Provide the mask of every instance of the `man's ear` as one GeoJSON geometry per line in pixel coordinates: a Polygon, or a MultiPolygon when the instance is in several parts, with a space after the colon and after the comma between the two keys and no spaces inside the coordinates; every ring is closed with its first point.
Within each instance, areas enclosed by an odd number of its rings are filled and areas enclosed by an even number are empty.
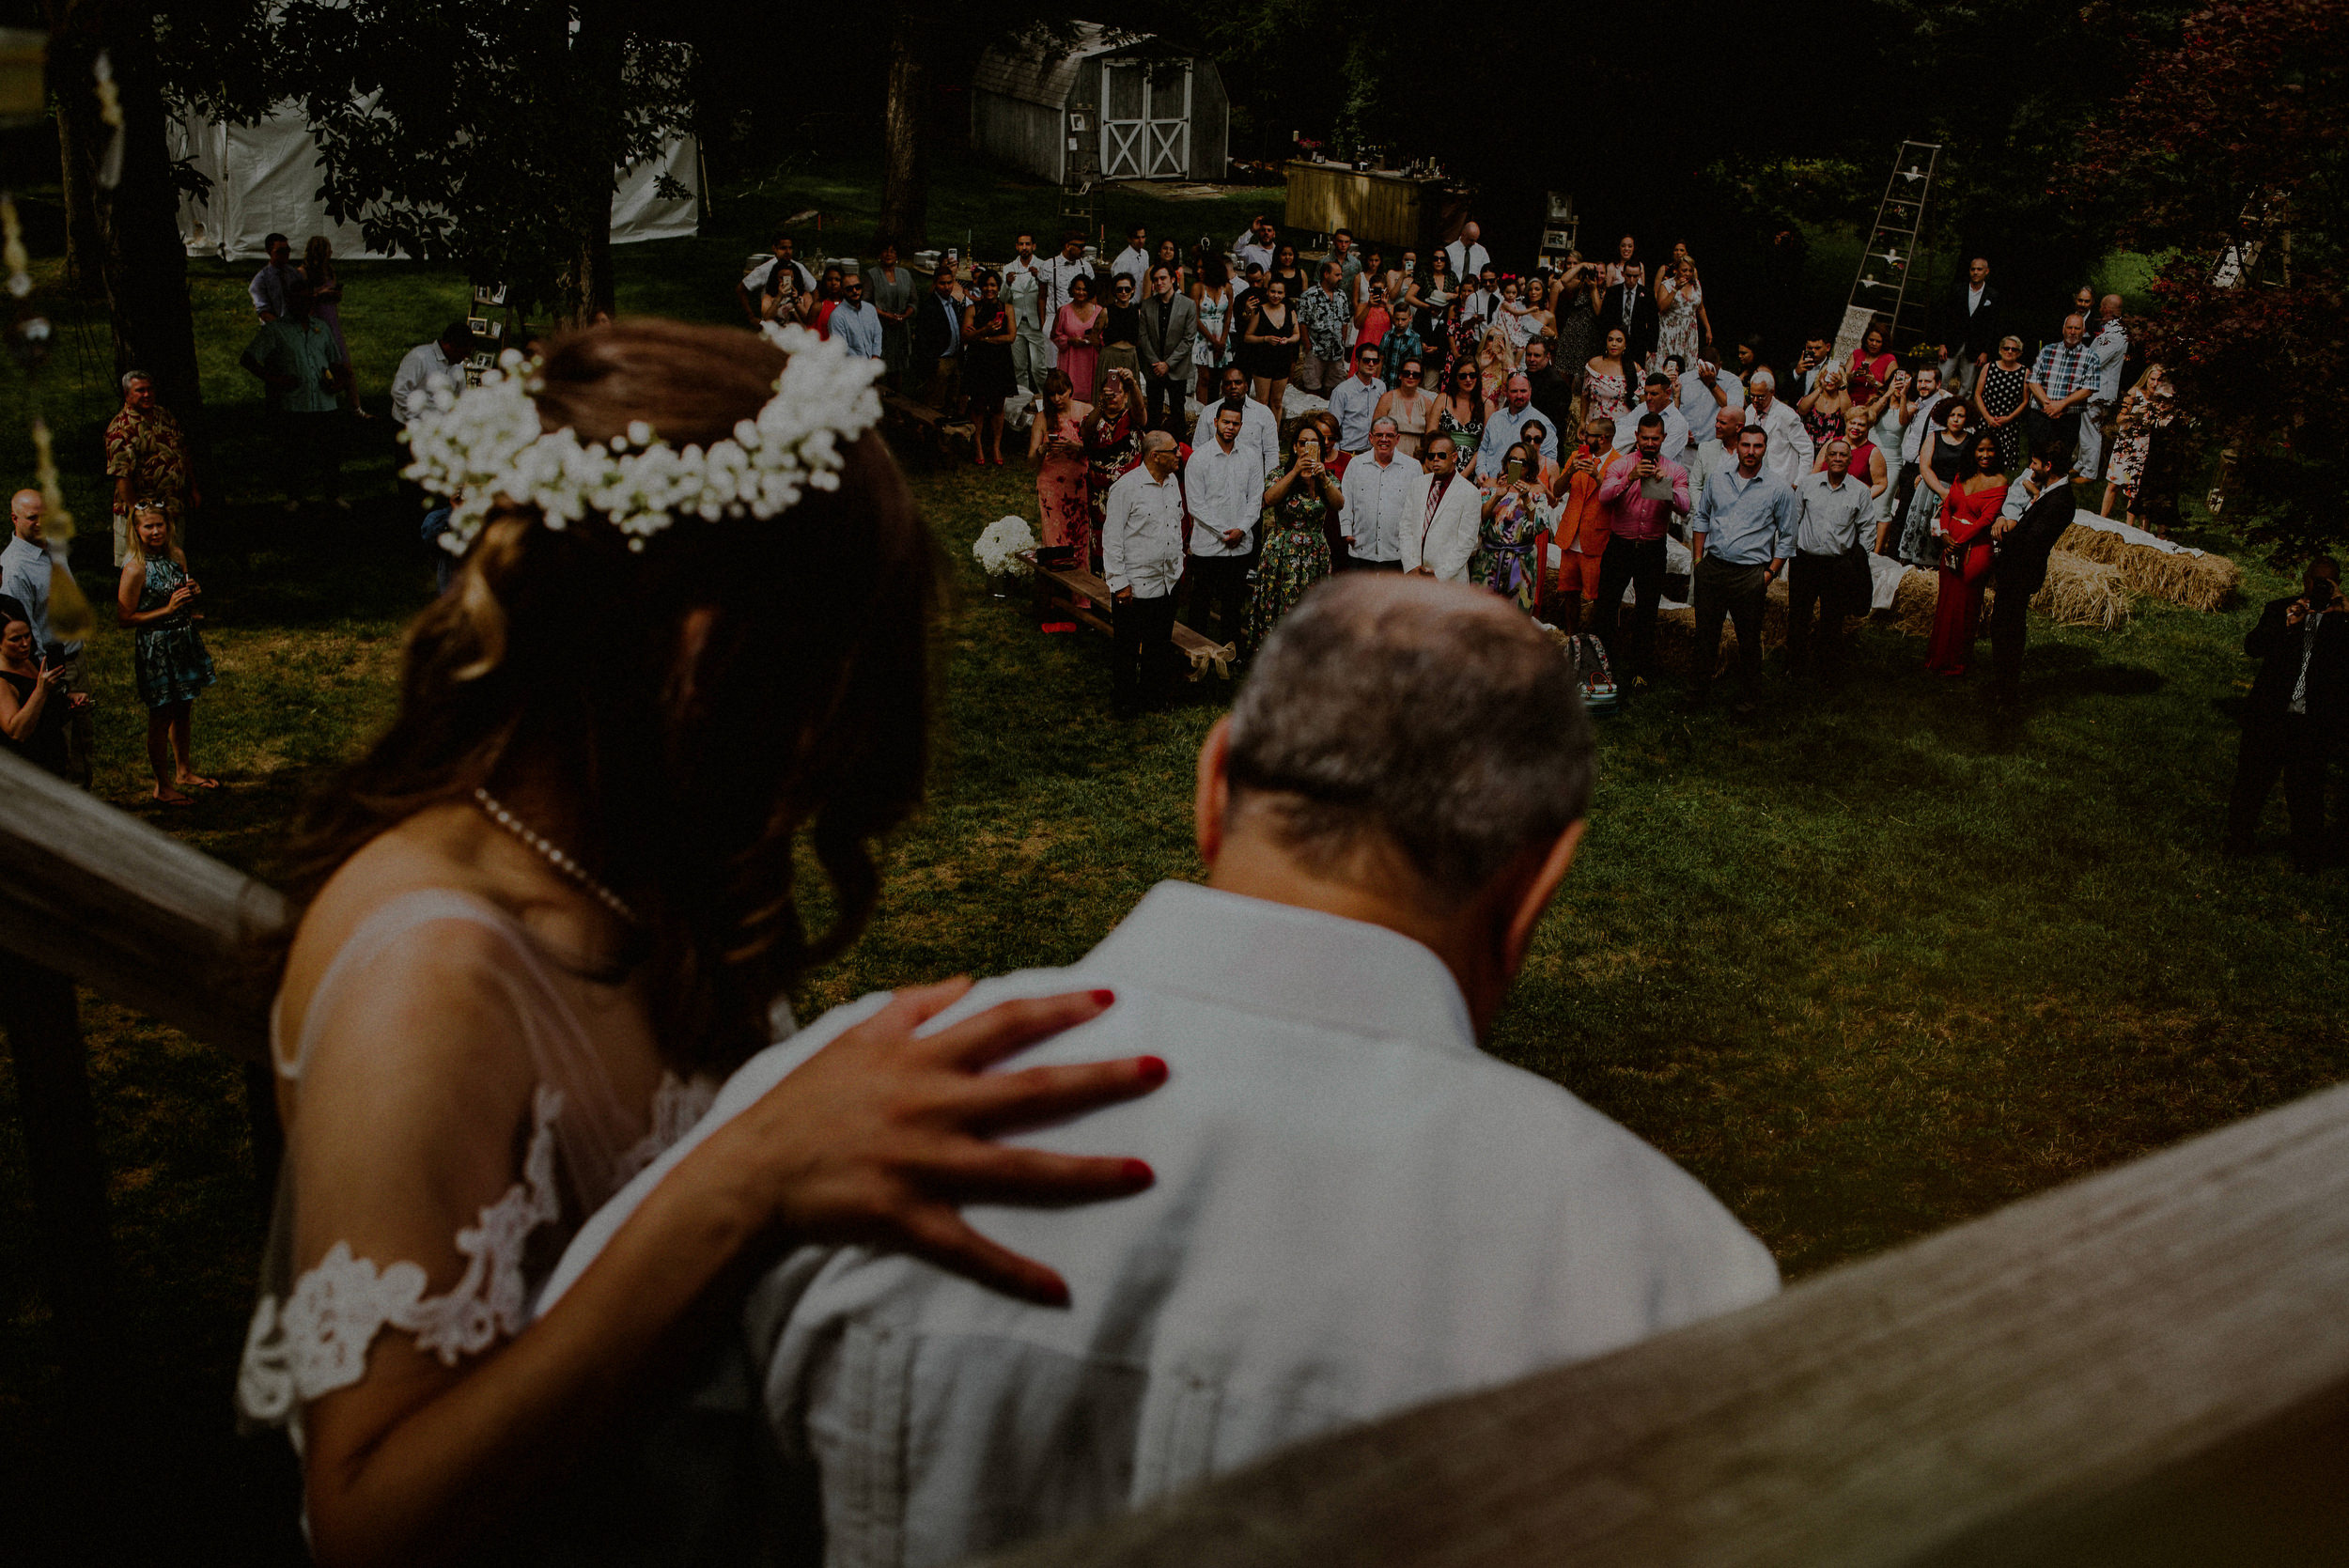
{"type": "Polygon", "coordinates": [[[1203,862],[1211,871],[1222,846],[1230,792],[1228,775],[1229,715],[1217,720],[1203,742],[1197,761],[1194,803],[1195,840],[1203,862]]]}
{"type": "Polygon", "coordinates": [[[1567,872],[1586,825],[1583,820],[1576,820],[1559,836],[1522,893],[1505,931],[1502,955],[1504,974],[1512,979],[1522,967],[1534,929],[1567,872]]]}

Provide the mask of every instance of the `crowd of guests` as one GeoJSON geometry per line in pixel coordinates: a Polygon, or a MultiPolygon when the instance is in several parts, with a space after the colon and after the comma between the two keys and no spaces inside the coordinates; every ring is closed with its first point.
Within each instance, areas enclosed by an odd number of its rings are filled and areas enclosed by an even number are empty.
{"type": "MultiPolygon", "coordinates": [[[[1100,262],[1074,231],[1048,256],[1022,232],[1001,272],[939,260],[903,350],[876,334],[874,354],[942,407],[968,399],[981,463],[1001,463],[1006,415],[1027,407],[1044,548],[1100,571],[1134,635],[1120,635],[1112,703],[1123,713],[1164,700],[1163,629],[1184,599],[1189,624],[1247,658],[1313,582],[1340,570],[1399,570],[1481,583],[1547,623],[1594,635],[1634,692],[1656,679],[1655,619],[1669,584],[1694,606],[1699,673],[1712,670],[1723,620],[1736,626],[1741,709],[1757,699],[1765,596],[1783,577],[1797,612],[1789,662],[1832,685],[1843,675],[1847,626],[1873,599],[1871,552],[1941,574],[1943,604],[1926,662],[1938,673],[1964,674],[1979,636],[1983,591],[2002,552],[2036,587],[2058,515],[2075,507],[2068,479],[2094,483],[2166,526],[2183,467],[2169,447],[2169,385],[2155,365],[2120,392],[2128,348],[2117,295],[2087,303],[2034,347],[2005,330],[1987,260],[1976,259],[1944,308],[1945,339],[1904,362],[1879,325],[1840,358],[1821,336],[1781,357],[1758,340],[1717,338],[1696,258],[1677,244],[1655,273],[1629,235],[1603,263],[1572,256],[1522,277],[1498,270],[1474,225],[1429,253],[1358,246],[1345,230],[1310,260],[1261,216],[1227,246],[1206,239],[1187,251],[1136,225],[1116,256],[1100,262]],[[1689,552],[1686,583],[1674,583],[1671,539],[1689,552]],[[2009,538],[2043,497],[2041,524],[2009,538]]],[[[825,331],[862,306],[838,268],[813,278],[779,234],[772,257],[743,281],[740,303],[753,319],[788,315],[825,331]]],[[[2015,701],[2021,623],[2014,622],[1996,692],[2015,701]]]]}

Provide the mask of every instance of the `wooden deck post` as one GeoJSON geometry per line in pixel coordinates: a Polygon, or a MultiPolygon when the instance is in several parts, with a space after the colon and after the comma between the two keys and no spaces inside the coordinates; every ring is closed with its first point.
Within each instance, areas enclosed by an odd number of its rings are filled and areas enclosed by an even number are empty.
{"type": "Polygon", "coordinates": [[[104,1173],[98,1153],[92,1100],[72,980],[21,959],[9,965],[0,986],[0,1024],[5,1026],[15,1073],[48,1296],[68,1374],[82,1382],[101,1380],[116,1335],[111,1249],[107,1226],[104,1173]]]}

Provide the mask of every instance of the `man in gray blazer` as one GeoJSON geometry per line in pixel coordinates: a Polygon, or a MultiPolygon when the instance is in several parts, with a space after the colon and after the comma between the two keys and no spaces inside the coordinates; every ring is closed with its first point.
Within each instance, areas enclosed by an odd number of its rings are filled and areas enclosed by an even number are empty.
{"type": "Polygon", "coordinates": [[[1150,272],[1151,296],[1140,304],[1140,347],[1146,389],[1148,427],[1179,432],[1198,328],[1196,303],[1174,290],[1173,269],[1157,264],[1150,272]]]}

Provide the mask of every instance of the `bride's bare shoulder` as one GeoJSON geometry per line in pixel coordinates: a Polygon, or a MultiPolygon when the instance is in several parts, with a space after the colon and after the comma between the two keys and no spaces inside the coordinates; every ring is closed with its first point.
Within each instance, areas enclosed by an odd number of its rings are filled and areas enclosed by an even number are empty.
{"type": "MultiPolygon", "coordinates": [[[[490,879],[479,871],[474,852],[483,824],[471,809],[451,806],[429,808],[382,832],[352,855],[328,880],[304,912],[290,948],[279,993],[284,1023],[290,1025],[300,1019],[311,992],[342,948],[376,912],[397,899],[420,891],[443,890],[497,903],[490,879]]],[[[461,930],[452,934],[457,958],[487,934],[468,935],[461,930]]]]}

